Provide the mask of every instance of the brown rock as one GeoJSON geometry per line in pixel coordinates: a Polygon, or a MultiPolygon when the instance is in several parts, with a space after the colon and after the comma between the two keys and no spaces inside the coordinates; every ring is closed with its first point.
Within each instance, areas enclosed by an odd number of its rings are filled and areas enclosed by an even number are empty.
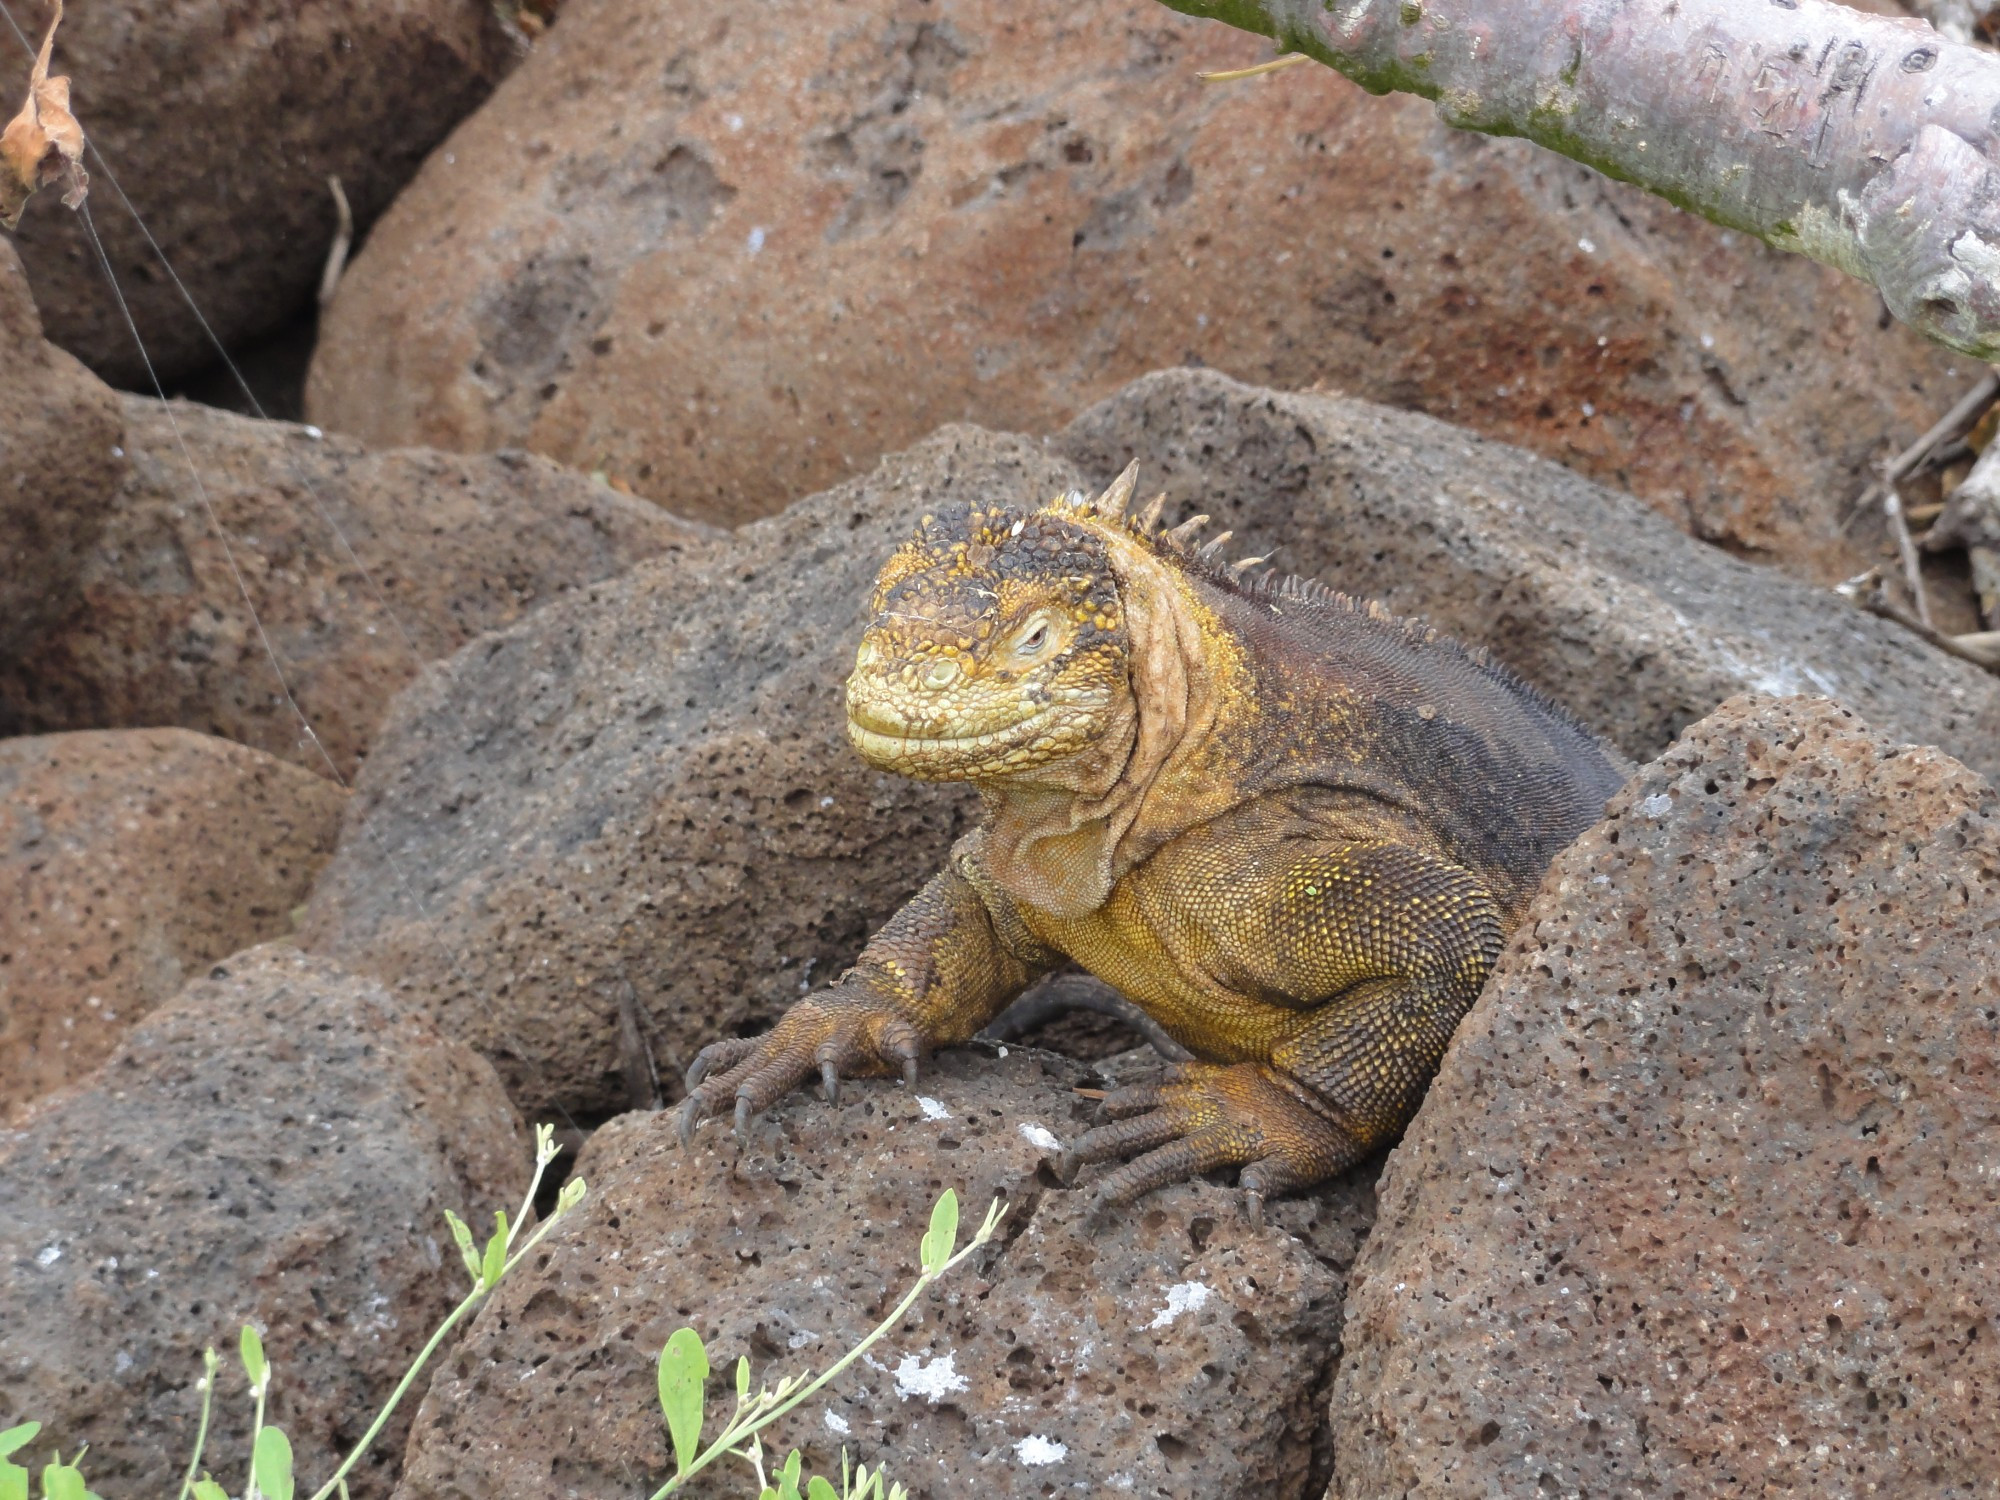
{"type": "Polygon", "coordinates": [[[71,357],[43,341],[41,324],[15,251],[0,239],[0,669],[76,603],[82,573],[124,475],[121,414],[117,397],[71,357]]]}
{"type": "Polygon", "coordinates": [[[611,576],[642,556],[690,543],[702,529],[537,457],[515,453],[470,458],[419,450],[376,453],[308,428],[130,397],[124,408],[131,471],[97,549],[83,569],[83,600],[35,652],[0,670],[0,725],[23,731],[175,723],[255,746],[327,774],[329,758],[343,776],[353,773],[390,698],[421,666],[569,588],[611,576]],[[304,740],[238,589],[231,553],[299,703],[326,753],[304,740]],[[228,554],[215,536],[208,507],[230,539],[228,554]]]}
{"type": "Polygon", "coordinates": [[[1145,492],[1168,490],[1168,521],[1203,512],[1236,535],[1230,551],[1249,556],[1275,552],[1274,565],[1321,579],[1486,646],[1636,759],[1645,760],[1724,699],[1741,691],[1831,693],[1895,735],[1944,747],[1983,773],[2000,777],[2000,680],[1821,590],[1695,544],[1631,500],[1522,452],[1422,418],[1339,398],[1258,390],[1212,372],[1170,371],[1143,378],[1080,417],[1052,443],[1101,484],[1139,455],[1145,492]]]}
{"type": "MultiPolygon", "coordinates": [[[[135,208],[214,331],[231,348],[310,307],[335,231],[336,215],[326,178],[337,175],[364,230],[445,134],[483,99],[515,56],[485,0],[408,0],[389,6],[361,0],[238,0],[226,8],[161,0],[95,0],[70,6],[57,37],[56,64],[72,78],[74,110],[93,146],[90,210],[131,311],[163,380],[214,361],[214,348],[133,218],[135,208]]],[[[46,193],[32,203],[16,237],[53,340],[120,385],[148,388],[149,379],[82,220],[46,193]]],[[[51,7],[34,3],[12,7],[15,20],[38,37],[51,7]]]]}
{"type": "Polygon", "coordinates": [[[1382,1175],[1380,1224],[1355,1268],[1334,1410],[1337,1495],[1985,1495],[2000,1457],[2000,1299],[1989,1262],[2000,1233],[1991,1146],[2000,1112],[2000,809],[1990,785],[1938,751],[1901,746],[1825,700],[1737,698],[1695,727],[1612,801],[1606,820],[1557,861],[1494,978],[1458,1033],[1425,1105],[1382,1175]]]}
{"type": "MultiPolygon", "coordinates": [[[[935,1200],[947,1186],[959,1193],[967,1236],[995,1195],[1013,1205],[998,1242],[955,1271],[838,1382],[775,1428],[766,1452],[803,1448],[813,1472],[838,1474],[840,1454],[888,1468],[920,1500],[968,1495],[1318,1496],[1328,1453],[1315,1421],[1337,1341],[1341,1279],[1369,1222],[1368,1172],[1275,1211],[1280,1223],[1251,1228],[1233,1191],[1201,1183],[1169,1189],[1112,1222],[1088,1223],[1088,1194],[1045,1188],[1031,1129],[1068,1134],[1091,1107],[1071,1090],[1089,1076],[1080,1064],[1015,1048],[1007,1058],[953,1052],[910,1093],[889,1083],[857,1083],[838,1109],[795,1095],[740,1153],[729,1136],[710,1131],[692,1154],[677,1148],[671,1115],[625,1115],[597,1133],[578,1166],[591,1191],[575,1223],[552,1234],[546,1266],[497,1294],[431,1388],[412,1438],[399,1500],[459,1497],[627,1496],[652,1490],[671,1470],[651,1366],[673,1329],[692,1324],[710,1349],[713,1409],[729,1407],[734,1361],[745,1354],[760,1381],[826,1367],[856,1344],[916,1279],[918,1243],[935,1200]]],[[[698,1494],[740,1495],[748,1472],[733,1463],[698,1494]]]]}
{"type": "MultiPolygon", "coordinates": [[[[240,1324],[255,1323],[276,1367],[270,1414],[291,1436],[305,1495],[359,1437],[436,1322],[460,1297],[465,1282],[441,1217],[447,1207],[489,1224],[493,1208],[516,1209],[525,1186],[526,1145],[519,1122],[486,1063],[394,1006],[379,986],[287,949],[270,946],[241,954],[138,1026],[87,1086],[43,1101],[20,1129],[0,1134],[0,1428],[31,1418],[45,1424],[38,1447],[88,1445],[92,1488],[106,1494],[173,1495],[193,1444],[203,1346],[234,1352],[240,1324]]],[[[244,1472],[251,1404],[233,1357],[218,1385],[207,1463],[219,1475],[244,1472]]],[[[355,1495],[387,1493],[410,1415],[406,1409],[356,1473],[355,1495]]]]}
{"type": "Polygon", "coordinates": [[[1975,372],[1898,326],[1883,327],[1867,286],[1722,231],[1530,146],[1446,130],[1419,99],[1375,99],[1317,66],[1234,85],[1202,85],[1195,72],[1268,58],[1264,41],[1130,0],[1025,7],[996,0],[906,0],[858,9],[839,0],[782,0],[745,22],[662,0],[574,0],[553,36],[431,160],[370,238],[325,324],[307,396],[313,419],[379,444],[420,442],[474,451],[516,442],[584,468],[605,467],[680,513],[735,523],[854,473],[948,420],[1044,432],[1149,369],[1199,362],[1277,388],[1327,382],[1361,397],[1421,409],[1525,446],[1641,496],[1688,530],[1831,581],[1859,569],[1838,527],[1871,455],[1928,427],[1975,372]]]}
{"type": "Polygon", "coordinates": [[[874,773],[847,747],[840,695],[876,571],[928,505],[1051,494],[1075,474],[1027,440],[952,428],[856,480],[713,545],[661,557],[549,607],[430,670],[399,698],[359,785],[341,855],[325,872],[306,911],[301,941],[407,990],[496,1063],[524,1108],[603,1112],[630,1102],[619,1010],[630,1002],[670,1085],[708,1040],[768,1021],[851,959],[874,926],[926,878],[967,823],[970,794],[874,773]]]}
{"type": "Polygon", "coordinates": [[[286,933],[318,870],[332,852],[345,796],[336,786],[250,749],[175,729],[82,733],[0,740],[0,1054],[9,1059],[0,1122],[17,1115],[34,1099],[93,1071],[131,1026],[213,962],[249,945],[286,933]]]}

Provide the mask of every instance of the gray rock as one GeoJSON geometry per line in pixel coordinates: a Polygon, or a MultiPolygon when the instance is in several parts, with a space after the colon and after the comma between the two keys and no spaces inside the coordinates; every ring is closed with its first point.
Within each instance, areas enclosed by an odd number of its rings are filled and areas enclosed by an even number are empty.
{"type": "Polygon", "coordinates": [[[2000,1457],[2000,1305],[1991,1264],[2000,1235],[1993,1152],[2000,1071],[2000,805],[1991,786],[1936,749],[1903,746],[1825,700],[1736,698],[1693,728],[1613,800],[1606,820],[1558,859],[1380,1180],[1380,1220],[1354,1271],[1334,1411],[1337,1498],[1656,1494],[1987,1495],[2000,1457]]]}
{"type": "MultiPolygon", "coordinates": [[[[207,1465],[232,1480],[246,1467],[250,1405],[233,1354],[240,1324],[257,1325],[277,1370],[270,1414],[291,1436],[302,1478],[315,1487],[361,1434],[435,1324],[463,1294],[466,1281],[440,1215],[450,1207],[477,1223],[502,1206],[513,1212],[526,1185],[527,1147],[519,1121],[486,1063],[392,1003],[379,985],[275,945],[238,954],[135,1029],[89,1083],[40,1101],[20,1128],[0,1134],[0,1428],[33,1418],[45,1424],[37,1447],[91,1445],[87,1471],[101,1494],[172,1496],[193,1445],[202,1347],[212,1345],[233,1355],[218,1390],[207,1465]]],[[[355,1494],[384,1495],[396,1471],[407,1408],[356,1473],[355,1494]]]]}
{"type": "MultiPolygon", "coordinates": [[[[1015,1048],[1008,1057],[953,1053],[912,1092],[884,1081],[851,1084],[840,1108],[797,1094],[760,1125],[748,1150],[712,1130],[693,1153],[677,1148],[671,1114],[625,1115],[598,1132],[578,1166],[591,1191],[575,1222],[552,1233],[546,1265],[499,1292],[433,1385],[413,1433],[399,1500],[457,1497],[626,1497],[653,1489],[670,1470],[651,1364],[675,1327],[693,1325],[711,1353],[711,1410],[730,1405],[734,1361],[745,1354],[760,1380],[827,1367],[883,1317],[916,1277],[918,1240],[943,1189],[960,1194],[964,1242],[995,1195],[1012,1204],[998,1241],[936,1288],[863,1360],[774,1431],[766,1452],[803,1448],[814,1471],[837,1474],[841,1449],[905,1482],[920,1500],[977,1495],[1316,1496],[1327,1477],[1323,1395],[1337,1348],[1341,1280],[1370,1219],[1369,1171],[1274,1210],[1274,1224],[1250,1227],[1235,1192],[1205,1184],[1175,1186],[1108,1222],[1089,1222],[1089,1194],[1049,1187],[1034,1133],[1070,1134],[1092,1108],[1072,1087],[1093,1077],[1080,1063],[1015,1048]]],[[[748,1471],[734,1461],[696,1494],[741,1495],[748,1471]]]]}
{"type": "Polygon", "coordinates": [[[1273,562],[1407,614],[1424,614],[1449,633],[1484,645],[1636,759],[1648,759],[1684,728],[1736,692],[1827,693],[1853,706],[1889,733],[1942,746],[1986,774],[2000,773],[2000,678],[1943,653],[1831,593],[1692,541],[1638,502],[1526,453],[1420,416],[1325,395],[1273,393],[1200,370],[1152,374],[1082,415],[1054,443],[1099,482],[1139,456],[1141,493],[1167,489],[1170,519],[1204,511],[1235,533],[1232,554],[1277,553],[1273,562]]]}

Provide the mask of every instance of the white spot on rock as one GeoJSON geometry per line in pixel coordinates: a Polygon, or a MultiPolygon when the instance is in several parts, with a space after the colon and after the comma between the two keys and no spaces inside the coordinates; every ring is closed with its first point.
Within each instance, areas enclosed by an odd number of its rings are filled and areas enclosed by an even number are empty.
{"type": "Polygon", "coordinates": [[[905,1354],[893,1373],[898,1395],[906,1400],[920,1395],[934,1405],[948,1395],[969,1390],[969,1381],[955,1371],[955,1351],[948,1351],[927,1364],[918,1356],[905,1354]]]}
{"type": "Polygon", "coordinates": [[[917,1101],[926,1120],[935,1121],[949,1120],[953,1117],[950,1111],[940,1100],[927,1096],[918,1096],[917,1101]]]}
{"type": "Polygon", "coordinates": [[[1586,237],[1578,239],[1577,248],[1586,254],[1595,254],[1596,246],[1592,240],[1586,237]]]}
{"type": "Polygon", "coordinates": [[[39,1251],[35,1257],[36,1264],[42,1269],[46,1269],[54,1265],[61,1258],[62,1250],[58,1244],[50,1244],[39,1251]]]}
{"type": "Polygon", "coordinates": [[[829,1431],[839,1436],[846,1436],[850,1434],[851,1430],[850,1424],[840,1415],[828,1409],[823,1415],[824,1424],[829,1431]]]}
{"type": "Polygon", "coordinates": [[[762,226],[755,226],[750,231],[746,241],[746,253],[751,256],[759,254],[764,247],[766,240],[766,229],[762,226]]]}
{"type": "Polygon", "coordinates": [[[1061,1462],[1067,1455],[1066,1444],[1038,1435],[1030,1435],[1014,1445],[1016,1455],[1025,1466],[1045,1466],[1061,1462]]]}
{"type": "Polygon", "coordinates": [[[1166,1292],[1166,1303],[1147,1326],[1151,1330],[1170,1326],[1177,1317],[1185,1313],[1198,1312],[1207,1302],[1212,1294],[1211,1289],[1196,1280],[1170,1286],[1166,1292]]]}
{"type": "Polygon", "coordinates": [[[1058,1138],[1044,1126],[1034,1122],[1023,1122],[1018,1127],[1020,1134],[1032,1146],[1043,1151],[1060,1151],[1061,1144],[1058,1138]]]}
{"type": "Polygon", "coordinates": [[[1672,810],[1672,797],[1668,794],[1663,792],[1651,795],[1641,803],[1640,810],[1643,815],[1652,818],[1661,818],[1672,810]]]}

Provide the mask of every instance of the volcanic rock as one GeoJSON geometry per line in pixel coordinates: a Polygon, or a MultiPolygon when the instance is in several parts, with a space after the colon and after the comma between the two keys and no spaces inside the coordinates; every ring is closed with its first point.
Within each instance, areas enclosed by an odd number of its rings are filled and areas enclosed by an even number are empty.
{"type": "Polygon", "coordinates": [[[44,341],[41,324],[17,256],[9,242],[0,239],[0,670],[35,644],[36,638],[77,602],[82,575],[125,473],[119,400],[72,357],[44,341]]]}
{"type": "Polygon", "coordinates": [[[0,1094],[0,1121],[18,1114],[33,1098],[90,1073],[135,1022],[215,961],[254,943],[283,935],[333,846],[345,795],[327,781],[244,747],[173,728],[0,739],[0,1055],[7,1057],[7,1087],[0,1094]]]}
{"type": "Polygon", "coordinates": [[[1991,1144],[2000,1128],[2000,806],[1990,785],[1936,749],[1905,746],[1827,700],[1742,697],[1697,724],[1612,800],[1607,819],[1558,859],[1381,1178],[1379,1224],[1354,1270],[1335,1403],[1336,1497],[1661,1494],[1976,1495],[2000,1463],[2000,1298],[1990,1264],[2000,1233],[1991,1144]]]}
{"type": "Polygon", "coordinates": [[[309,427],[253,420],[198,406],[128,397],[123,410],[130,475],[116,495],[99,545],[82,567],[82,599],[33,652],[0,667],[0,725],[18,732],[174,723],[249,744],[326,774],[352,775],[391,697],[421,666],[569,588],[613,575],[640,557],[693,542],[704,530],[540,458],[516,452],[471,458],[419,450],[376,453],[309,427]],[[246,588],[285,674],[282,686],[241,595],[246,588]],[[319,744],[305,737],[284,686],[308,719],[319,744]]]}
{"type": "MultiPolygon", "coordinates": [[[[44,1100],[19,1128],[0,1138],[0,1428],[31,1419],[45,1424],[37,1447],[90,1445],[86,1470],[103,1494],[174,1495],[194,1442],[203,1346],[235,1351],[240,1325],[256,1325],[276,1370],[269,1413],[289,1434],[306,1494],[358,1439],[434,1326],[464,1293],[464,1277],[441,1214],[447,1207],[489,1225],[494,1208],[516,1209],[526,1185],[527,1147],[519,1121],[486,1063],[393,1004],[378,984],[276,945],[239,954],[141,1023],[85,1086],[44,1100]]],[[[217,1387],[206,1465],[221,1476],[245,1471],[252,1403],[232,1357],[217,1387]]],[[[406,1406],[350,1482],[356,1496],[387,1494],[411,1414],[406,1406]]]]}
{"type": "MultiPolygon", "coordinates": [[[[1077,1062],[1015,1048],[1006,1056],[949,1053],[911,1092],[891,1083],[852,1083],[838,1109],[797,1094],[758,1126],[748,1148],[711,1126],[692,1153],[678,1149],[671,1114],[626,1114],[597,1133],[577,1167],[591,1191],[575,1221],[550,1235],[546,1263],[498,1293],[432,1386],[412,1437],[400,1498],[623,1496],[658,1485],[671,1470],[651,1365],[674,1328],[692,1325],[709,1347],[712,1410],[730,1406],[735,1359],[747,1355],[759,1381],[829,1366],[884,1317],[917,1275],[917,1243],[944,1188],[960,1195],[963,1245],[993,1197],[1010,1205],[997,1242],[942,1281],[864,1358],[766,1438],[767,1452],[803,1448],[812,1472],[838,1475],[840,1454],[887,1469],[921,1500],[967,1495],[1318,1496],[1328,1455],[1315,1430],[1338,1338],[1341,1279],[1369,1222],[1371,1170],[1273,1210],[1273,1224],[1250,1226],[1233,1189],[1185,1184],[1093,1223],[1088,1192],[1051,1188],[1040,1165],[1049,1137],[1079,1130],[1093,1108],[1073,1087],[1097,1079],[1077,1062]]],[[[699,1493],[738,1494],[741,1468],[699,1493]]]]}
{"type": "MultiPolygon", "coordinates": [[[[55,66],[72,79],[72,106],[90,142],[91,217],[158,375],[168,381],[217,357],[200,319],[231,349],[310,307],[336,230],[336,210],[326,179],[337,176],[364,232],[439,140],[483,99],[516,56],[487,0],[317,0],[233,0],[227,7],[158,0],[93,0],[69,6],[56,37],[55,66]],[[148,231],[172,265],[171,276],[147,241],[148,231]]],[[[15,237],[53,340],[120,385],[148,388],[150,379],[82,218],[45,193],[32,203],[15,237]]],[[[51,6],[34,2],[11,9],[38,42],[51,6]]]]}
{"type": "Polygon", "coordinates": [[[1000,0],[774,0],[743,16],[654,0],[570,0],[557,29],[430,161],[372,234],[324,323],[307,394],[312,419],[379,445],[422,443],[474,452],[517,443],[584,469],[606,469],[679,513],[733,524],[855,474],[949,420],[1045,432],[1147,370],[1202,363],[1270,387],[1329,386],[1437,415],[1529,448],[1645,499],[1684,528],[1831,583],[1866,565],[1839,529],[1874,457],[1927,428],[1977,372],[1879,315],[1867,285],[1714,227],[1527,144],[1450,131],[1416,98],[1376,99],[1316,65],[1228,85],[1195,76],[1268,58],[1262,39],[1128,0],[1023,7],[1000,0]]]}

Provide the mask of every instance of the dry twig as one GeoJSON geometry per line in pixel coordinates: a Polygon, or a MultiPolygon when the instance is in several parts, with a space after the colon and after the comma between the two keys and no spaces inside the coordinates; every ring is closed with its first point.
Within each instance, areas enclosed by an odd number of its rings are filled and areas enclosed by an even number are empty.
{"type": "Polygon", "coordinates": [[[350,206],[338,176],[329,176],[327,182],[336,207],[337,227],[329,251],[318,293],[318,304],[323,309],[332,301],[340,282],[352,243],[354,224],[350,206]]]}

